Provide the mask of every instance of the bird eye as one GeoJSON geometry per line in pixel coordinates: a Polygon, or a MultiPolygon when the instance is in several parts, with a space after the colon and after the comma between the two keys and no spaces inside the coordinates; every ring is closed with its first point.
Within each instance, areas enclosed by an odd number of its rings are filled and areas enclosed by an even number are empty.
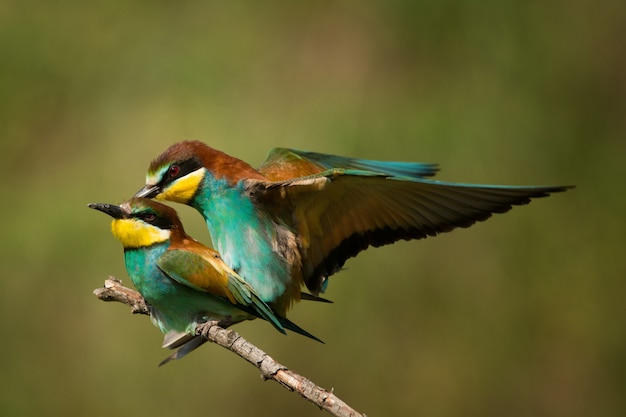
{"type": "Polygon", "coordinates": [[[173,178],[177,176],[178,175],[180,171],[180,167],[176,165],[171,165],[168,171],[169,176],[173,178]]]}
{"type": "Polygon", "coordinates": [[[147,213],[142,216],[144,221],[149,222],[151,222],[155,220],[156,216],[155,214],[151,213],[147,213]]]}

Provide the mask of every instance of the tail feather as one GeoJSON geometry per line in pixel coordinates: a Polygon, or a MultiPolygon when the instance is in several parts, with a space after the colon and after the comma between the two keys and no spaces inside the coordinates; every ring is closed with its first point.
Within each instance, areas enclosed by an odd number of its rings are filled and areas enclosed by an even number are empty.
{"type": "MultiPolygon", "coordinates": [[[[193,335],[185,333],[171,331],[166,334],[164,338],[163,347],[166,347],[175,351],[158,364],[159,367],[164,365],[173,360],[177,360],[181,359],[208,341],[200,335],[193,335]]],[[[324,344],[322,340],[303,329],[285,317],[275,316],[282,327],[317,341],[324,344]]]]}
{"type": "Polygon", "coordinates": [[[173,360],[177,360],[182,358],[200,346],[207,342],[207,340],[200,336],[186,335],[188,337],[183,337],[174,343],[167,346],[171,349],[176,349],[172,354],[159,363],[159,367],[164,365],[173,360]]]}
{"type": "Polygon", "coordinates": [[[294,332],[310,338],[324,344],[322,340],[303,329],[285,317],[277,316],[282,326],[286,329],[290,330],[294,332]]]}
{"type": "Polygon", "coordinates": [[[327,299],[322,297],[316,296],[302,291],[301,295],[301,299],[303,300],[320,302],[329,303],[333,303],[333,301],[327,299]]]}

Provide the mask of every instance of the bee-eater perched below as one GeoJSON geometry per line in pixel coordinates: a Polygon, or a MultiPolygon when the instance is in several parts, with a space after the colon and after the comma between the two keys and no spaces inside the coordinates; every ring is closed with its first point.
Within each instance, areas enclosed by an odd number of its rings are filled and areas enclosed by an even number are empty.
{"type": "Polygon", "coordinates": [[[364,160],[285,149],[274,149],[258,171],[243,161],[225,154],[198,141],[185,141],[173,145],[150,163],[145,186],[135,196],[174,201],[192,206],[203,215],[214,243],[226,263],[254,288],[261,299],[271,305],[282,317],[293,301],[300,299],[302,284],[315,296],[326,289],[328,278],[342,267],[346,260],[370,246],[382,246],[399,240],[419,239],[471,225],[496,213],[506,212],[514,205],[527,204],[533,197],[541,197],[569,188],[562,186],[553,187],[480,185],[441,182],[424,178],[435,173],[437,165],[429,164],[364,160]]]}
{"type": "Polygon", "coordinates": [[[196,324],[208,321],[217,321],[223,326],[259,317],[268,321],[280,332],[285,333],[285,328],[319,340],[285,318],[278,316],[257,294],[253,288],[225,264],[218,253],[198,242],[186,234],[176,213],[172,208],[148,199],[135,198],[119,206],[110,204],[90,204],[89,207],[110,215],[114,219],[111,227],[113,235],[120,240],[124,248],[126,269],[134,285],[150,306],[150,314],[153,322],[165,335],[163,346],[173,349],[180,348],[162,363],[182,357],[203,343],[205,339],[195,335],[196,324]]]}

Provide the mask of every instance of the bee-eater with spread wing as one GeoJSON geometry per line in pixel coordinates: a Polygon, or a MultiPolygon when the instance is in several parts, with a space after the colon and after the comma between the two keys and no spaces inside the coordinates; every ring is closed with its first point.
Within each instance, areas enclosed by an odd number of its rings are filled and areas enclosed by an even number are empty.
{"type": "Polygon", "coordinates": [[[118,206],[110,204],[90,204],[89,207],[103,212],[113,217],[112,233],[123,244],[126,268],[134,285],[150,306],[150,314],[154,324],[165,334],[163,346],[177,350],[161,364],[173,359],[179,359],[202,344],[205,340],[195,334],[197,324],[208,321],[216,321],[225,326],[258,317],[268,321],[281,333],[288,329],[312,338],[319,340],[282,316],[278,316],[239,275],[225,264],[218,253],[198,242],[186,234],[176,212],[170,207],[148,199],[135,198],[118,206]]]}
{"type": "Polygon", "coordinates": [[[258,170],[246,163],[197,141],[185,141],[173,145],[151,162],[144,186],[135,196],[168,200],[190,205],[199,211],[205,219],[214,244],[228,266],[238,273],[278,315],[284,316],[292,302],[300,299],[303,284],[315,296],[326,289],[328,278],[342,267],[347,259],[372,246],[382,246],[399,240],[419,239],[471,225],[488,218],[494,213],[507,212],[514,205],[526,204],[533,198],[564,190],[569,187],[514,186],[482,185],[440,182],[425,178],[435,173],[437,166],[430,164],[365,160],[286,149],[274,149],[258,170]]]}

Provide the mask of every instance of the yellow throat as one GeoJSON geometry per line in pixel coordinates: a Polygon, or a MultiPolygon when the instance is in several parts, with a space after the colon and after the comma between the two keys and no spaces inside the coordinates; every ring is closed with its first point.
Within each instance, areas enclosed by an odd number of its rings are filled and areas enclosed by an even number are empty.
{"type": "Polygon", "coordinates": [[[161,193],[156,196],[156,199],[161,201],[166,200],[186,204],[192,199],[200,185],[200,184],[204,177],[206,170],[207,169],[203,167],[184,176],[178,179],[165,188],[161,193]]]}
{"type": "Polygon", "coordinates": [[[124,248],[135,248],[151,246],[156,243],[164,242],[170,238],[170,230],[159,228],[142,222],[136,219],[114,219],[111,225],[112,234],[123,244],[124,248]]]}

